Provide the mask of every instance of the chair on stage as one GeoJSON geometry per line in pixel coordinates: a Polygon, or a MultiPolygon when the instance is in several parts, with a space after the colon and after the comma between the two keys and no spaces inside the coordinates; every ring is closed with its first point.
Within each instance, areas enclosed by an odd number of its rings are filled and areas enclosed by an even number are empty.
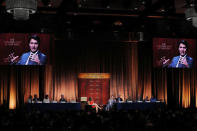
{"type": "Polygon", "coordinates": [[[91,107],[93,106],[91,105],[85,105],[85,111],[96,112],[96,109],[91,107]]]}

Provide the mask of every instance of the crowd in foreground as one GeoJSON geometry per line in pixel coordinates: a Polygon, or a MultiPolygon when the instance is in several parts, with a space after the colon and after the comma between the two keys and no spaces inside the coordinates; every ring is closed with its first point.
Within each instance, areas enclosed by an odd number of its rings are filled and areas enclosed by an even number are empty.
{"type": "Polygon", "coordinates": [[[89,111],[84,110],[76,111],[67,110],[61,111],[41,111],[37,109],[28,110],[24,108],[14,110],[10,110],[2,107],[0,109],[0,121],[1,131],[10,129],[19,130],[23,129],[27,131],[50,131],[54,130],[63,131],[86,131],[99,130],[118,131],[122,130],[127,131],[141,131],[146,130],[151,131],[155,131],[159,130],[163,131],[174,130],[188,130],[192,131],[197,130],[197,109],[193,108],[181,109],[167,109],[169,108],[161,109],[160,108],[153,110],[136,110],[122,111],[124,110],[119,111],[115,110],[105,111],[102,110],[98,112],[93,111],[89,110],[89,111]]]}

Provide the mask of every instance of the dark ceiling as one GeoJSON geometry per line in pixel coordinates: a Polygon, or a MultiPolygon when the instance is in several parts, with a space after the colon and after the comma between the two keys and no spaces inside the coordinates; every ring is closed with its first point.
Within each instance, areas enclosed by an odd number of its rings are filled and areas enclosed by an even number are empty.
{"type": "MultiPolygon", "coordinates": [[[[172,16],[178,14],[184,14],[187,5],[193,2],[195,0],[38,0],[38,12],[36,13],[49,13],[47,14],[54,13],[67,13],[70,11],[75,12],[80,14],[81,13],[88,15],[99,15],[110,14],[137,15],[135,14],[147,16],[150,15],[165,15],[172,16]]],[[[1,12],[5,12],[5,0],[1,0],[1,12]]]]}
{"type": "Polygon", "coordinates": [[[0,24],[1,32],[43,32],[56,33],[59,35],[71,32],[81,32],[86,31],[90,32],[101,31],[116,31],[137,32],[141,31],[146,32],[152,35],[165,36],[192,37],[196,37],[197,33],[196,28],[193,27],[190,21],[185,21],[185,10],[190,4],[195,3],[195,0],[38,0],[38,8],[36,14],[30,15],[30,19],[26,21],[19,21],[13,20],[12,15],[8,14],[5,9],[5,0],[2,0],[0,8],[0,24]]]}

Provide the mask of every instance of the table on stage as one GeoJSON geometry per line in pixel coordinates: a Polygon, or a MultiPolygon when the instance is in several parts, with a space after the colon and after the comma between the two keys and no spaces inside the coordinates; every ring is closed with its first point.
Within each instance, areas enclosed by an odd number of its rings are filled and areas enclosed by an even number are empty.
{"type": "Polygon", "coordinates": [[[65,110],[81,110],[81,106],[79,102],[75,102],[77,103],[31,103],[25,104],[25,107],[30,110],[32,109],[36,109],[34,108],[41,110],[41,111],[50,110],[58,111],[65,110]]]}
{"type": "Polygon", "coordinates": [[[166,106],[165,102],[133,102],[129,103],[116,103],[116,109],[119,110],[131,110],[136,109],[145,110],[150,109],[150,110],[158,108],[165,108],[165,104],[166,106]]]}

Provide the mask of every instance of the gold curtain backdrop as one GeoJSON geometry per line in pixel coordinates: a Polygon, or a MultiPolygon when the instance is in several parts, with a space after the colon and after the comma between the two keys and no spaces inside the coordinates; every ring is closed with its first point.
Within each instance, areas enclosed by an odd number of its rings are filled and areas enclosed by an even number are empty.
{"type": "Polygon", "coordinates": [[[147,49],[146,46],[138,43],[130,43],[123,46],[107,47],[103,46],[87,48],[89,47],[75,49],[77,47],[67,47],[65,51],[72,50],[68,53],[77,51],[79,53],[60,56],[59,60],[63,60],[62,64],[58,63],[54,65],[38,66],[0,66],[0,105],[8,103],[10,108],[15,108],[26,102],[29,96],[36,94],[41,98],[46,94],[48,94],[50,99],[57,101],[63,93],[67,100],[73,99],[78,100],[78,79],[77,77],[79,73],[111,73],[110,84],[110,95],[115,95],[116,98],[119,94],[125,101],[130,95],[133,100],[144,99],[147,95],[150,99],[153,94],[159,100],[167,102],[167,104],[175,105],[183,107],[187,107],[196,106],[197,95],[196,84],[197,79],[196,74],[196,70],[184,69],[156,69],[152,68],[152,59],[151,50],[147,49]]]}
{"type": "Polygon", "coordinates": [[[54,87],[53,93],[54,95],[53,96],[54,100],[58,101],[60,98],[61,94],[64,94],[65,97],[68,101],[72,99],[77,100],[78,96],[77,75],[74,71],[70,70],[65,71],[65,70],[64,66],[57,66],[59,67],[55,67],[54,81],[54,85],[53,89],[54,87]]]}
{"type": "Polygon", "coordinates": [[[53,87],[52,89],[53,85],[53,82],[54,84],[53,79],[53,73],[52,66],[46,66],[45,68],[44,77],[45,75],[44,80],[44,94],[48,94],[49,95],[49,99],[51,100],[54,99],[53,94],[53,87]]]}
{"type": "Polygon", "coordinates": [[[11,67],[10,74],[10,79],[9,88],[10,86],[9,91],[9,109],[15,109],[16,108],[17,98],[16,96],[17,94],[16,88],[17,82],[15,78],[17,77],[16,74],[15,69],[14,71],[11,67]]]}
{"type": "Polygon", "coordinates": [[[23,90],[22,93],[24,96],[24,101],[28,101],[27,100],[30,95],[34,96],[34,94],[37,94],[39,98],[39,67],[27,66],[21,66],[20,69],[21,74],[20,76],[21,86],[21,90],[23,90]]]}
{"type": "Polygon", "coordinates": [[[153,85],[152,90],[153,94],[151,95],[156,96],[157,96],[158,101],[159,100],[164,100],[167,104],[168,99],[167,101],[167,70],[165,69],[155,69],[153,72],[153,83],[152,87],[153,85]]]}
{"type": "Polygon", "coordinates": [[[3,65],[3,67],[1,67],[0,74],[0,87],[1,85],[0,92],[1,90],[0,95],[1,95],[0,98],[1,99],[0,102],[1,105],[5,103],[7,101],[8,101],[9,94],[8,96],[9,93],[7,92],[9,92],[8,87],[9,86],[8,83],[9,79],[8,81],[9,76],[8,72],[9,74],[9,71],[7,67],[6,69],[3,65]]]}

